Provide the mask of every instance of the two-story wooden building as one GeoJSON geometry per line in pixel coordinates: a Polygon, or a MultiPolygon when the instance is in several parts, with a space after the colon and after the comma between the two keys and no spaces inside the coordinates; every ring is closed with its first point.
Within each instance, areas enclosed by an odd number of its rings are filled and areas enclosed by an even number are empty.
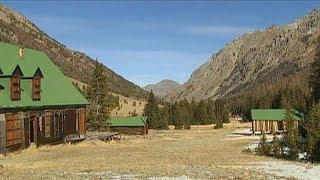
{"type": "Polygon", "coordinates": [[[0,42],[0,151],[4,152],[17,149],[23,149],[28,147],[32,142],[36,145],[64,141],[67,136],[84,136],[85,132],[85,109],[88,102],[82,95],[73,85],[71,81],[60,71],[44,52],[28,49],[23,49],[11,44],[0,42]]]}

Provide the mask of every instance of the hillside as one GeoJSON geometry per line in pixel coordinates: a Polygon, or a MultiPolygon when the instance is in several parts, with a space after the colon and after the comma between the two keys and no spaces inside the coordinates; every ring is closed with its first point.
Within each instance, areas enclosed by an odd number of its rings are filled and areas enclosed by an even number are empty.
{"type": "Polygon", "coordinates": [[[284,26],[272,26],[262,31],[256,31],[252,33],[247,33],[229,43],[217,53],[212,56],[208,61],[193,72],[189,80],[184,84],[180,86],[173,92],[166,96],[166,100],[177,100],[185,98],[190,99],[194,97],[197,100],[203,99],[235,96],[250,90],[253,91],[263,84],[273,85],[279,83],[279,79],[288,78],[292,76],[306,76],[309,72],[308,68],[313,59],[315,50],[315,45],[314,41],[320,32],[320,10],[315,10],[289,24],[284,26]]]}
{"type": "MultiPolygon", "coordinates": [[[[147,102],[144,100],[138,98],[128,97],[118,94],[114,93],[110,93],[114,96],[119,97],[119,107],[117,107],[111,110],[110,113],[110,114],[112,117],[117,116],[130,116],[137,115],[142,116],[143,112],[144,109],[147,102]]],[[[88,85],[77,80],[70,78],[69,78],[73,83],[76,87],[78,87],[81,91],[85,91],[88,87],[88,85]]]]}
{"type": "MultiPolygon", "coordinates": [[[[89,84],[90,78],[94,65],[94,60],[85,54],[68,48],[56,40],[52,38],[40,29],[34,24],[22,15],[0,4],[0,41],[16,44],[28,48],[44,51],[63,72],[63,73],[69,77],[85,83],[89,84]]],[[[146,92],[136,85],[117,74],[107,67],[105,67],[105,72],[107,76],[109,91],[129,97],[145,98],[146,92]]]]}
{"type": "Polygon", "coordinates": [[[156,84],[151,84],[144,87],[142,88],[145,90],[149,92],[152,90],[156,96],[163,97],[169,93],[175,90],[179,85],[180,84],[176,82],[171,80],[163,80],[156,84]]]}

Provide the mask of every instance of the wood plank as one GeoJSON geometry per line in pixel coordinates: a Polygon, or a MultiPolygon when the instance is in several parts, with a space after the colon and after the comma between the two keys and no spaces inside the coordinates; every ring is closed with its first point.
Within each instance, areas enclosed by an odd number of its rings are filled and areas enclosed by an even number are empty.
{"type": "Polygon", "coordinates": [[[83,109],[80,110],[79,121],[79,134],[85,134],[85,110],[83,109]]]}
{"type": "Polygon", "coordinates": [[[21,139],[20,138],[20,129],[17,130],[7,131],[6,137],[7,135],[7,140],[21,139]]]}

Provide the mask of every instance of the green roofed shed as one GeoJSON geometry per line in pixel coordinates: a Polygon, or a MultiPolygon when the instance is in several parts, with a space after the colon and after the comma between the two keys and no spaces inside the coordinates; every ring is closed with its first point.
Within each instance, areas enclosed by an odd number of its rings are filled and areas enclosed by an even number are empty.
{"type": "MultiPolygon", "coordinates": [[[[252,129],[253,133],[260,132],[270,133],[277,132],[282,132],[285,130],[286,122],[286,110],[284,109],[253,109],[251,110],[252,120],[252,129]]],[[[304,114],[296,110],[292,109],[293,120],[295,120],[295,127],[298,127],[299,123],[298,123],[300,120],[304,118],[304,114]]]]}
{"type": "Polygon", "coordinates": [[[111,122],[111,125],[109,126],[114,127],[134,127],[145,126],[146,120],[146,118],[144,117],[113,117],[112,116],[110,124],[111,122]]]}
{"type": "MultiPolygon", "coordinates": [[[[285,120],[286,110],[284,109],[252,109],[251,111],[253,121],[254,120],[258,120],[256,121],[263,120],[282,121],[285,120]]],[[[294,120],[301,120],[304,116],[304,114],[296,110],[292,109],[293,116],[294,120]]]]}
{"type": "Polygon", "coordinates": [[[110,130],[113,131],[120,132],[124,134],[148,134],[147,118],[145,117],[112,117],[110,123],[110,130]]]}

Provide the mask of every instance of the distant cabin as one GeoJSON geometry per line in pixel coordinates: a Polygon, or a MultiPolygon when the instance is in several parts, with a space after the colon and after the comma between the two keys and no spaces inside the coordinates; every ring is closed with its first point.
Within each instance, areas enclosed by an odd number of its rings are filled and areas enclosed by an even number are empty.
{"type": "Polygon", "coordinates": [[[74,87],[72,83],[61,71],[44,52],[28,49],[21,48],[11,44],[0,42],[0,151],[3,152],[26,148],[32,143],[38,146],[41,144],[61,142],[65,141],[67,137],[80,137],[85,135],[85,110],[88,102],[82,94],[74,87]]]}
{"type": "Polygon", "coordinates": [[[148,134],[148,130],[147,119],[146,117],[112,117],[110,123],[110,130],[114,132],[119,132],[123,134],[135,135],[142,134],[140,135],[148,134]]]}
{"type": "MultiPolygon", "coordinates": [[[[265,133],[282,132],[283,132],[285,128],[285,124],[284,119],[285,121],[286,110],[284,109],[253,109],[251,110],[252,120],[252,129],[253,133],[264,131],[265,133]]],[[[293,117],[295,121],[296,126],[298,129],[298,122],[304,117],[303,113],[300,112],[293,109],[292,111],[293,117]]]]}

